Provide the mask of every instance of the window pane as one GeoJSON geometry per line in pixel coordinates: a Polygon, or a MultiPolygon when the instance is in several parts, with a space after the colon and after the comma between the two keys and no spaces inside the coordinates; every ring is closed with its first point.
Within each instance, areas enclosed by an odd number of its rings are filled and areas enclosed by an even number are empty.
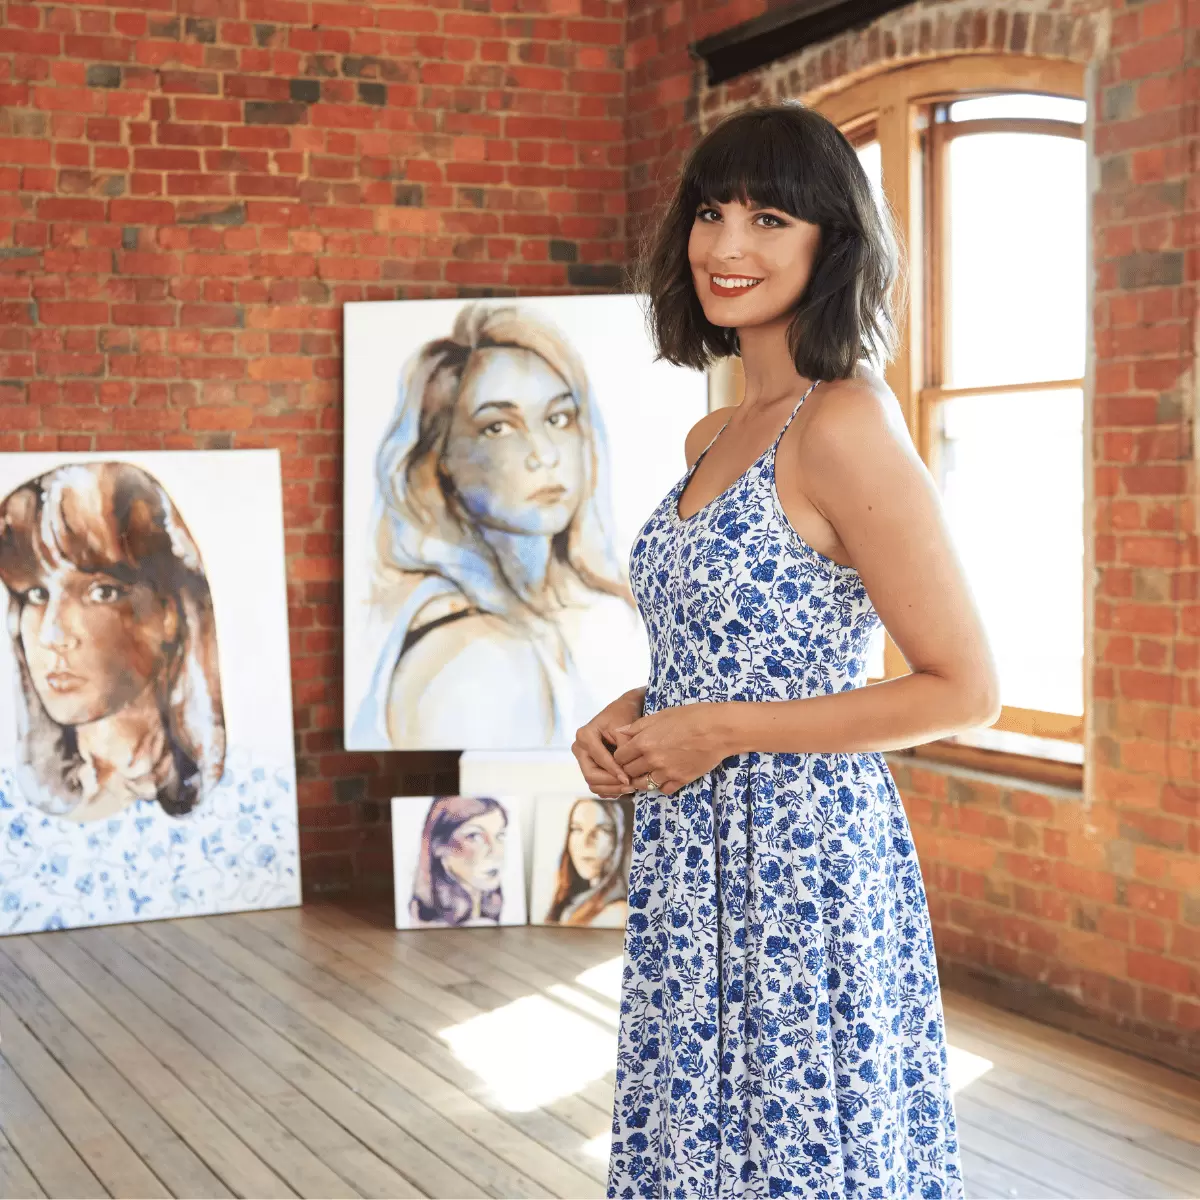
{"type": "Polygon", "coordinates": [[[949,292],[946,305],[947,347],[945,383],[960,387],[1083,377],[1086,331],[1085,225],[1086,217],[1085,145],[1082,140],[1024,133],[995,133],[957,136],[948,144],[946,197],[949,223],[949,292]]]}
{"type": "Polygon", "coordinates": [[[940,403],[935,411],[935,436],[941,489],[954,540],[982,615],[1001,678],[1001,700],[1004,705],[1072,715],[1083,713],[1083,473],[1082,390],[1066,389],[958,398],[940,403]]]}
{"type": "Polygon", "coordinates": [[[885,675],[885,658],[884,653],[886,638],[885,631],[881,625],[874,633],[871,640],[866,658],[866,671],[868,679],[882,679],[885,675]]]}
{"type": "Polygon", "coordinates": [[[982,97],[952,102],[948,107],[948,115],[951,122],[995,118],[1028,118],[1066,121],[1083,124],[1086,118],[1087,104],[1084,100],[1054,96],[1023,93],[1015,93],[982,97]]]}
{"type": "Polygon", "coordinates": [[[876,140],[864,144],[856,148],[859,159],[870,182],[878,203],[882,202],[882,164],[880,143],[876,140]]]}
{"type": "MultiPolygon", "coordinates": [[[[880,143],[876,140],[857,146],[856,151],[866,174],[877,204],[882,211],[886,205],[882,188],[882,160],[880,143]]],[[[877,349],[867,356],[871,364],[877,371],[883,371],[883,365],[880,361],[880,356],[877,349]]],[[[880,662],[882,662],[882,649],[880,651],[880,662]]]]}

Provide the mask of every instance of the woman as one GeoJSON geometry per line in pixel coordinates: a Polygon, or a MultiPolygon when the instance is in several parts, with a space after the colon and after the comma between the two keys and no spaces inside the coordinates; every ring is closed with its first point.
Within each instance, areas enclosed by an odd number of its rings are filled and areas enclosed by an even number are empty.
{"type": "Polygon", "coordinates": [[[138,800],[153,800],[171,817],[189,813],[222,776],[225,740],[212,602],[199,552],[167,493],[149,473],[126,463],[102,462],[62,466],[22,485],[0,501],[0,580],[8,592],[8,624],[18,676],[19,787],[27,799],[45,811],[81,822],[111,817],[138,800]]]}
{"type": "Polygon", "coordinates": [[[450,336],[425,344],[406,368],[400,401],[379,450],[376,469],[379,498],[377,603],[394,610],[391,628],[354,726],[355,745],[406,748],[530,748],[570,742],[574,728],[595,708],[588,681],[610,679],[623,658],[612,647],[639,638],[633,600],[613,550],[604,434],[581,361],[558,331],[520,306],[471,304],[460,309],[450,336]]]}
{"type": "Polygon", "coordinates": [[[462,925],[499,924],[503,905],[502,878],[508,821],[506,810],[495,798],[436,797],[426,818],[410,907],[410,917],[414,925],[462,925]]]}
{"type": "Polygon", "coordinates": [[[793,103],[740,112],[709,132],[692,152],[648,255],[646,285],[659,352],[672,362],[700,368],[717,356],[740,353],[746,378],[743,404],[705,416],[686,438],[687,471],[647,521],[631,552],[631,582],[650,635],[653,665],[647,687],[622,695],[578,731],[574,749],[590,787],[602,797],[637,791],[608,1196],[961,1198],[963,1191],[940,990],[927,901],[906,815],[883,754],[996,719],[998,675],[930,475],[915,452],[895,398],[867,360],[893,354],[900,265],[896,240],[849,142],[822,116],[793,103]],[[870,639],[882,620],[913,669],[906,677],[863,687],[870,639]]]}
{"type": "Polygon", "coordinates": [[[569,814],[567,836],[559,864],[555,894],[546,915],[547,922],[573,926],[620,927],[624,925],[627,915],[628,870],[632,845],[632,802],[628,799],[608,800],[595,797],[583,797],[575,801],[569,814]]]}

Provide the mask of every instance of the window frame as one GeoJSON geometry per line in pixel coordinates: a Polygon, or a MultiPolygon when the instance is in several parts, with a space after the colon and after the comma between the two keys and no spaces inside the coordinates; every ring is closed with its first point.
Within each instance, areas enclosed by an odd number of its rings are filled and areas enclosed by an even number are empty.
{"type": "MultiPolygon", "coordinates": [[[[901,348],[884,373],[904,412],[914,442],[925,464],[933,464],[936,408],[941,401],[964,395],[1074,387],[1084,392],[1084,454],[1090,454],[1092,353],[1088,347],[1084,378],[962,388],[943,387],[941,376],[945,325],[942,305],[949,263],[936,249],[945,244],[946,216],[940,203],[945,148],[953,137],[985,131],[1015,130],[1089,137],[1089,126],[1049,120],[987,118],[956,123],[930,121],[935,105],[1002,92],[1039,93],[1086,100],[1087,68],[1083,63],[1008,55],[968,54],[912,64],[829,87],[803,99],[839,126],[854,146],[879,141],[884,194],[895,212],[908,251],[910,304],[901,329],[901,348]],[[920,269],[932,260],[934,269],[920,269]]],[[[1084,764],[970,745],[948,737],[900,752],[1021,779],[1082,788],[1084,764]]],[[[1087,681],[1091,671],[1092,545],[1084,536],[1084,715],[1074,716],[1006,706],[992,729],[1086,745],[1087,681]]],[[[905,659],[885,630],[884,680],[910,673],[905,659]]],[[[1090,472],[1085,469],[1084,527],[1092,507],[1090,472]]]]}

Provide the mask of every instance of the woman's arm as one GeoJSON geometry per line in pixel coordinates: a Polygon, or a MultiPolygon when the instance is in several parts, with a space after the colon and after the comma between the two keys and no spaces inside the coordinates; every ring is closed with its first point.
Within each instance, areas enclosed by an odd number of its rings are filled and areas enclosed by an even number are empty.
{"type": "Polygon", "coordinates": [[[894,396],[874,372],[866,378],[829,383],[821,405],[794,438],[782,439],[776,465],[781,500],[799,479],[804,496],[828,520],[847,549],[883,623],[912,670],[910,675],[839,693],[784,701],[717,703],[676,706],[633,723],[626,732],[632,736],[614,757],[635,778],[649,771],[662,783],[664,772],[681,786],[733,753],[869,752],[906,748],[995,721],[1000,709],[998,675],[982,622],[952,540],[934,480],[916,452],[894,396]]]}
{"type": "Polygon", "coordinates": [[[898,402],[882,379],[872,371],[861,379],[829,382],[820,406],[796,437],[781,442],[776,470],[781,498],[797,480],[805,497],[833,525],[888,632],[910,666],[911,674],[841,693],[792,701],[731,705],[717,715],[719,738],[735,752],[881,751],[905,748],[996,721],[1000,711],[998,675],[983,625],[946,521],[936,483],[913,445],[898,402]]]}

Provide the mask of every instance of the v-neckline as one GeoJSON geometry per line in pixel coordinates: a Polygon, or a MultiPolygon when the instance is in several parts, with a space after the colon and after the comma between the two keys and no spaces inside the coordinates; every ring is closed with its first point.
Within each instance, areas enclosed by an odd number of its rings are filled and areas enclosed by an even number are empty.
{"type": "Polygon", "coordinates": [[[771,444],[726,487],[692,514],[684,518],[679,510],[679,503],[691,479],[701,463],[728,427],[729,419],[725,422],[688,470],[674,494],[670,506],[675,522],[682,526],[688,524],[732,492],[777,447],[801,408],[820,380],[815,378],[810,384],[771,444]]]}
{"type": "Polygon", "coordinates": [[[725,497],[744,481],[754,468],[760,465],[775,446],[774,442],[769,446],[736,478],[725,488],[693,513],[685,518],[679,511],[679,503],[690,481],[700,464],[727,427],[726,423],[692,465],[684,477],[675,494],[671,507],[676,522],[682,525],[688,524],[725,497]]]}

